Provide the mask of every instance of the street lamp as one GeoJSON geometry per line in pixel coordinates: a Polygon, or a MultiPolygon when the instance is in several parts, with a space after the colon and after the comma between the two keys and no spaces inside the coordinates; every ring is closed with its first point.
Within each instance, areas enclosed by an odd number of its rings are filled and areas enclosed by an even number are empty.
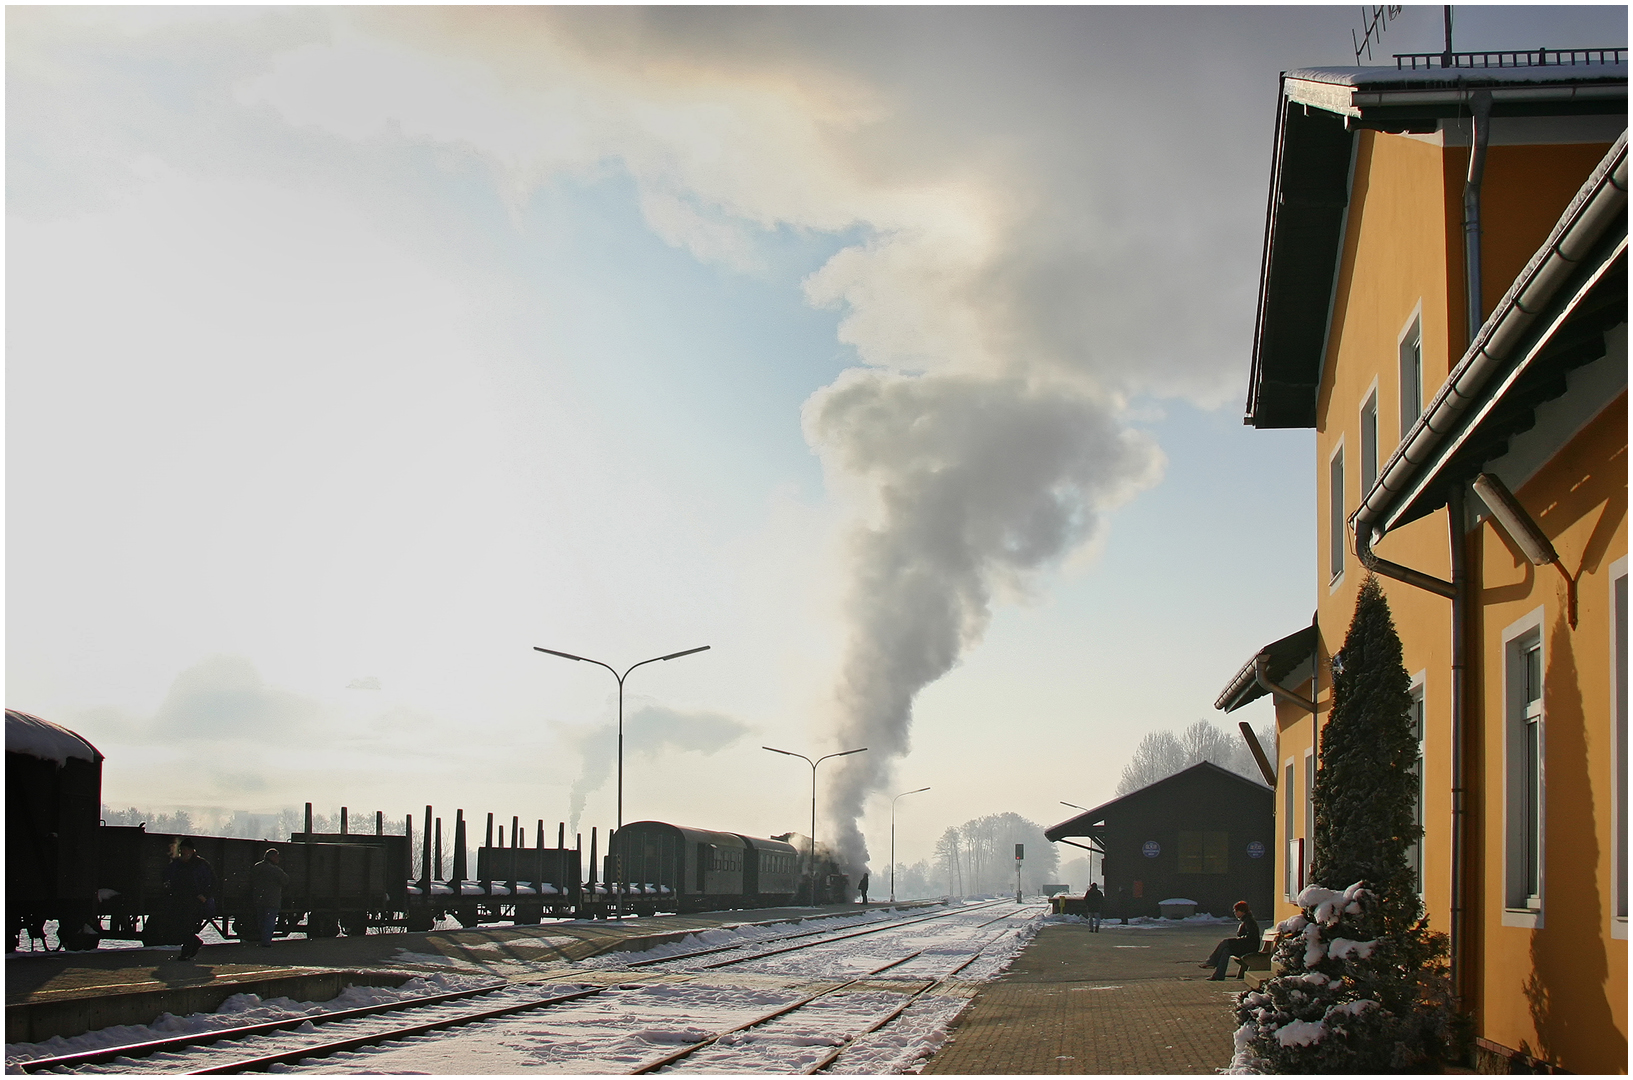
{"type": "Polygon", "coordinates": [[[866,747],[853,749],[824,756],[813,761],[804,755],[763,745],[762,749],[781,754],[800,758],[810,764],[813,772],[811,826],[809,839],[807,872],[810,881],[809,892],[809,903],[815,907],[815,884],[814,835],[816,815],[816,769],[820,763],[829,759],[866,751],[866,747]]]}
{"type": "Polygon", "coordinates": [[[919,789],[899,794],[893,798],[892,807],[890,873],[890,903],[895,904],[896,831],[895,827],[896,813],[896,804],[899,799],[908,795],[930,790],[929,786],[919,789]]]}
{"type": "Polygon", "coordinates": [[[653,662],[670,660],[707,650],[711,647],[707,645],[644,660],[632,665],[620,675],[615,668],[600,661],[550,649],[534,647],[538,651],[571,660],[596,664],[605,668],[613,674],[618,684],[618,755],[617,778],[617,827],[620,831],[622,826],[623,768],[623,695],[625,678],[636,668],[653,662]]]}

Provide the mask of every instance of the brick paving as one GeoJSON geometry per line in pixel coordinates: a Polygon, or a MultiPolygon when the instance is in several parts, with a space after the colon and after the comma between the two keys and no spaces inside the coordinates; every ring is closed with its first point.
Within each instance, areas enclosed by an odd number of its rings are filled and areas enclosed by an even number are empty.
{"type": "Polygon", "coordinates": [[[948,1042],[920,1071],[941,1074],[1209,1074],[1229,1064],[1235,1023],[1229,1007],[1242,982],[1207,982],[1208,972],[1196,967],[1217,940],[1231,934],[1235,925],[1175,926],[1146,929],[1111,924],[1092,935],[1083,924],[1050,924],[1044,927],[1002,978],[981,988],[956,1022],[948,1042]]]}

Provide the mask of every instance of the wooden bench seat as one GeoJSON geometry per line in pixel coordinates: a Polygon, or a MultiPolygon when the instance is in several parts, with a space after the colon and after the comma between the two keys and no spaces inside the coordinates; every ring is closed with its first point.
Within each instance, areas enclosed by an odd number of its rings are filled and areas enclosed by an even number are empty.
{"type": "Polygon", "coordinates": [[[1276,940],[1276,933],[1273,928],[1262,933],[1260,948],[1258,952],[1235,957],[1236,977],[1246,982],[1250,989],[1258,990],[1269,978],[1281,973],[1273,968],[1273,956],[1276,940]]]}

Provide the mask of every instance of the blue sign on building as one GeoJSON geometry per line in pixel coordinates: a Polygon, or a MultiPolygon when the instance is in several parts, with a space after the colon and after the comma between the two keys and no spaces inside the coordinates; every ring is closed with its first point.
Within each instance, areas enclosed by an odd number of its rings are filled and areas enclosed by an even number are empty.
{"type": "Polygon", "coordinates": [[[1148,858],[1155,858],[1159,856],[1161,851],[1160,844],[1154,840],[1148,840],[1143,844],[1142,851],[1143,855],[1148,858]]]}
{"type": "Polygon", "coordinates": [[[1255,859],[1262,858],[1265,853],[1265,845],[1259,841],[1252,841],[1247,846],[1247,853],[1250,858],[1255,859]]]}

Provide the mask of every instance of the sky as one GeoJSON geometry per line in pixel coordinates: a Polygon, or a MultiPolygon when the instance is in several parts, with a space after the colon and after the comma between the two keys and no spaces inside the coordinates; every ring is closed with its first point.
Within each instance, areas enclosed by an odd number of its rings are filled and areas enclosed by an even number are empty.
{"type": "MultiPolygon", "coordinates": [[[[615,822],[617,683],[606,669],[535,652],[540,645],[617,667],[708,644],[709,651],[638,668],[625,684],[624,814],[759,836],[809,828],[811,769],[762,745],[810,755],[870,748],[820,767],[818,836],[882,867],[896,803],[897,858],[925,859],[946,826],[1010,810],[1047,825],[1112,797],[1121,768],[1145,733],[1212,717],[1216,694],[1256,649],[1308,623],[1315,594],[1312,434],[1242,427],[1279,71],[1353,63],[1354,8],[175,8],[15,7],[7,9],[7,704],[74,728],[105,752],[104,801],[119,807],[266,812],[302,803],[398,816],[426,805],[604,830],[615,822]]],[[[1626,45],[1627,8],[1454,7],[1457,49],[1626,45]]],[[[1404,8],[1375,54],[1441,49],[1441,8],[1404,8]]],[[[1228,719],[1268,722],[1264,701],[1228,719]]]]}

